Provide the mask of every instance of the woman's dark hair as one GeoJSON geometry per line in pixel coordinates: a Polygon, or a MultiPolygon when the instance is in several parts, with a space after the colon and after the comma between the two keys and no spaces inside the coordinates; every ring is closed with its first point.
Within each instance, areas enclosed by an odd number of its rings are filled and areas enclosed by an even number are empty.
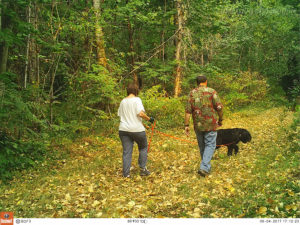
{"type": "Polygon", "coordinates": [[[134,94],[136,96],[137,96],[139,92],[139,88],[138,85],[137,85],[133,83],[129,83],[127,87],[127,95],[134,94]]]}
{"type": "Polygon", "coordinates": [[[207,78],[205,76],[201,75],[196,78],[197,82],[197,86],[198,85],[201,83],[203,83],[207,81],[207,78]]]}

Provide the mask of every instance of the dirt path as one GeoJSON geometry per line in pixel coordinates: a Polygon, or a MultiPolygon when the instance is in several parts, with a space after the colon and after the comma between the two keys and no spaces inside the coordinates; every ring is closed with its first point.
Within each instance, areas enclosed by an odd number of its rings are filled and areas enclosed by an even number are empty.
{"type": "MultiPolygon", "coordinates": [[[[197,175],[200,159],[199,151],[197,146],[155,135],[153,139],[149,157],[148,167],[152,172],[151,176],[145,178],[138,175],[138,169],[133,169],[131,179],[125,179],[121,177],[121,146],[119,141],[100,136],[87,137],[71,146],[71,157],[66,160],[60,161],[51,169],[46,164],[38,170],[29,172],[21,178],[17,178],[8,185],[1,185],[0,190],[0,210],[13,211],[17,217],[154,217],[254,217],[258,215],[264,216],[271,212],[279,218],[286,214],[279,214],[289,212],[296,214],[297,208],[293,207],[297,203],[292,199],[298,195],[292,188],[288,189],[282,186],[288,176],[293,172],[293,167],[283,175],[281,170],[276,170],[284,156],[282,152],[286,147],[286,135],[282,128],[288,127],[292,120],[292,113],[280,108],[275,108],[264,111],[251,111],[236,113],[231,118],[224,121],[224,128],[239,127],[247,129],[251,132],[253,139],[251,143],[239,144],[240,148],[239,155],[232,157],[227,157],[227,148],[222,148],[217,151],[212,162],[212,174],[206,178],[202,178],[197,175]],[[274,193],[281,190],[286,190],[284,194],[290,192],[290,201],[283,206],[280,193],[274,193]],[[284,208],[287,204],[291,207],[290,211],[284,208]]],[[[168,131],[173,135],[183,137],[183,130],[168,131]]],[[[133,166],[137,168],[137,152],[135,148],[133,159],[133,166]]]]}

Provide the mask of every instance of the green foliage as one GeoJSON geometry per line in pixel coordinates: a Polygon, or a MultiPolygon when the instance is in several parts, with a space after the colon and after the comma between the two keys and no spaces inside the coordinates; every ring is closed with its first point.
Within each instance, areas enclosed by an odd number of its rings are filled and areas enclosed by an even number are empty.
{"type": "Polygon", "coordinates": [[[293,82],[293,86],[289,88],[288,93],[291,100],[290,104],[291,104],[293,108],[297,107],[297,104],[299,107],[300,103],[300,80],[296,80],[296,78],[293,82]]]}
{"type": "Polygon", "coordinates": [[[104,104],[113,103],[115,98],[120,93],[117,91],[116,84],[116,80],[103,68],[101,68],[101,66],[94,65],[92,66],[92,70],[89,74],[82,73],[82,76],[78,78],[79,83],[86,83],[87,87],[87,89],[83,86],[82,90],[84,93],[81,97],[85,100],[87,105],[92,105],[100,102],[104,104]]]}
{"type": "Polygon", "coordinates": [[[280,1],[271,1],[273,2],[263,1],[259,4],[253,2],[250,4],[247,2],[237,2],[233,3],[225,2],[218,4],[214,1],[200,3],[193,2],[188,15],[188,25],[194,35],[191,51],[191,60],[198,64],[200,60],[205,65],[216,66],[224,71],[247,71],[256,72],[270,79],[277,79],[291,72],[292,68],[288,68],[288,61],[295,55],[299,40],[298,30],[299,24],[299,16],[295,8],[287,5],[283,6],[280,1]]]}
{"type": "Polygon", "coordinates": [[[56,136],[74,138],[79,135],[85,135],[98,127],[103,122],[111,118],[111,114],[115,109],[116,105],[119,103],[120,95],[118,85],[115,78],[103,67],[96,65],[91,66],[91,71],[86,73],[82,72],[78,77],[72,81],[70,80],[70,86],[64,93],[66,100],[64,101],[55,101],[54,108],[54,124],[51,125],[53,135],[56,136]]]}
{"type": "MultiPolygon", "coordinates": [[[[134,69],[145,91],[141,94],[147,113],[155,117],[162,129],[182,126],[185,98],[169,98],[174,88],[175,47],[177,42],[176,31],[176,8],[174,2],[157,0],[103,1],[97,19],[92,1],[53,1],[49,0],[33,1],[19,0],[15,1],[3,0],[1,6],[2,22],[0,32],[0,47],[9,46],[7,72],[0,75],[0,131],[5,131],[9,137],[31,139],[41,136],[43,142],[52,137],[68,138],[88,134],[96,128],[107,134],[113,134],[116,123],[110,121],[119,104],[120,94],[124,90],[123,81],[132,80],[133,73],[128,73],[134,69]],[[97,60],[97,43],[95,39],[95,25],[96,21],[103,32],[104,47],[107,64],[106,68],[99,66],[97,60]],[[25,72],[27,77],[26,89],[24,84],[25,72]]],[[[226,107],[232,109],[250,105],[267,98],[269,90],[268,83],[274,92],[270,92],[273,99],[283,99],[283,92],[278,86],[278,80],[284,75],[295,76],[298,68],[297,63],[289,66],[289,61],[297,60],[297,53],[299,49],[299,40],[298,36],[299,18],[296,1],[264,0],[259,3],[251,1],[213,1],[183,1],[184,23],[181,58],[182,72],[182,96],[186,96],[195,85],[195,77],[202,72],[208,76],[210,86],[218,91],[226,107]]],[[[295,84],[289,93],[296,100],[299,93],[299,84],[295,84]]],[[[4,53],[0,50],[2,59],[4,53]]]]}
{"type": "Polygon", "coordinates": [[[199,67],[193,63],[191,61],[189,71],[191,75],[189,79],[184,82],[183,86],[186,93],[196,86],[196,77],[202,74],[206,75],[208,79],[208,86],[215,89],[218,93],[221,98],[223,103],[227,109],[233,110],[251,104],[264,100],[269,90],[269,86],[265,77],[256,72],[251,72],[247,71],[243,72],[225,72],[216,66],[208,65],[204,67],[199,67]]]}
{"type": "Polygon", "coordinates": [[[15,82],[16,78],[16,75],[12,73],[3,73],[0,77],[0,126],[0,130],[3,130],[7,132],[12,133],[17,131],[22,133],[30,130],[30,125],[39,123],[39,121],[36,117],[31,111],[29,106],[24,99],[26,92],[22,92],[18,90],[18,86],[15,82]]]}
{"type": "Polygon", "coordinates": [[[168,93],[172,93],[173,89],[173,82],[169,82],[174,79],[173,78],[173,72],[175,64],[175,62],[174,61],[162,63],[160,59],[156,59],[150,64],[143,65],[143,71],[140,72],[140,74],[143,78],[144,83],[147,87],[153,85],[161,85],[161,89],[162,87],[168,93]]]}
{"type": "Polygon", "coordinates": [[[299,154],[300,144],[300,139],[299,141],[300,133],[300,106],[299,104],[296,108],[296,110],[293,122],[290,128],[289,133],[289,138],[291,145],[290,147],[293,152],[298,152],[299,154]]]}
{"type": "MultiPolygon", "coordinates": [[[[157,218],[161,217],[174,218],[182,217],[201,218],[298,218],[299,173],[298,169],[299,161],[296,154],[288,149],[289,141],[283,128],[289,127],[292,113],[281,108],[274,108],[245,117],[236,112],[234,120],[227,120],[227,127],[239,127],[243,126],[253,132],[255,140],[248,143],[240,145],[240,151],[235,157],[218,157],[228,151],[225,147],[217,150],[212,161],[212,174],[204,179],[197,175],[197,170],[199,166],[200,155],[196,145],[187,144],[158,135],[154,134],[149,154],[148,168],[153,171],[149,178],[140,178],[137,160],[132,161],[134,167],[132,171],[130,180],[121,179],[121,144],[118,137],[111,138],[104,135],[91,135],[59,148],[59,152],[69,151],[73,157],[56,161],[49,160],[35,170],[27,171],[10,183],[3,182],[0,186],[0,209],[6,209],[16,212],[17,217],[33,217],[37,215],[42,218],[47,218],[55,216],[62,218],[74,217],[79,218],[92,218],[96,217],[107,218],[115,217],[138,218],[157,218]]],[[[168,134],[180,137],[183,131],[168,130],[168,134]]],[[[132,159],[138,159],[138,152],[135,147],[132,159]]],[[[195,140],[195,136],[191,136],[190,141],[195,140]]]]}
{"type": "Polygon", "coordinates": [[[21,170],[35,165],[37,161],[42,160],[46,152],[46,149],[44,143],[32,140],[28,141],[22,141],[16,140],[10,137],[4,132],[0,132],[0,168],[1,180],[11,179],[13,173],[17,170],[21,170]]]}
{"type": "Polygon", "coordinates": [[[141,96],[146,111],[148,115],[154,117],[157,122],[158,128],[165,129],[179,127],[183,126],[184,114],[184,98],[176,98],[166,97],[166,91],[162,90],[160,85],[156,85],[140,94],[140,98],[141,96]]]}
{"type": "Polygon", "coordinates": [[[251,104],[258,101],[262,101],[265,97],[267,93],[268,89],[268,85],[267,84],[266,79],[257,73],[241,72],[237,74],[227,73],[222,73],[212,77],[211,86],[215,88],[219,92],[220,96],[224,99],[224,105],[232,109],[251,104]]]}
{"type": "Polygon", "coordinates": [[[46,147],[43,139],[36,140],[36,137],[40,138],[41,137],[38,131],[44,126],[43,122],[36,117],[33,113],[33,109],[37,110],[35,106],[27,99],[33,91],[29,89],[26,91],[19,91],[15,81],[16,75],[12,73],[2,73],[0,77],[0,168],[1,180],[10,179],[14,171],[28,168],[29,167],[35,165],[36,161],[43,159],[46,147]],[[27,137],[31,139],[25,141],[16,139],[16,137],[27,137]]]}

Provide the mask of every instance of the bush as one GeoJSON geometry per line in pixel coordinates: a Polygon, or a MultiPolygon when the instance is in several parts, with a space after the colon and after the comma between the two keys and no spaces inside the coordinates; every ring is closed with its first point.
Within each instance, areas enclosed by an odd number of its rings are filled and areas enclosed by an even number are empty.
{"type": "Polygon", "coordinates": [[[300,107],[299,104],[296,108],[295,116],[289,133],[289,137],[291,145],[291,150],[297,152],[295,151],[299,151],[300,147],[300,143],[299,139],[300,133],[300,107]]]}
{"type": "Polygon", "coordinates": [[[16,133],[16,135],[20,135],[21,133],[33,131],[28,128],[32,126],[32,124],[36,124],[41,123],[32,112],[28,104],[24,101],[25,91],[19,91],[16,82],[16,75],[12,73],[2,73],[0,77],[0,131],[3,131],[11,133],[16,133]]]}
{"type": "Polygon", "coordinates": [[[268,89],[267,81],[259,74],[255,72],[252,73],[247,71],[245,72],[241,72],[237,74],[227,73],[219,73],[212,75],[209,82],[209,86],[215,89],[219,94],[222,99],[225,106],[230,109],[234,109],[254,103],[258,101],[262,101],[265,97],[267,95],[268,89]]]}
{"type": "Polygon", "coordinates": [[[164,90],[160,90],[161,86],[157,85],[158,86],[154,86],[141,94],[140,96],[143,102],[146,111],[148,115],[154,117],[157,122],[157,126],[164,129],[173,128],[183,126],[184,116],[184,98],[177,98],[165,97],[166,94],[164,90]]]}
{"type": "Polygon", "coordinates": [[[208,77],[208,86],[216,90],[221,98],[222,102],[226,108],[232,110],[255,103],[256,102],[264,100],[269,91],[269,86],[267,83],[267,79],[260,74],[256,72],[243,71],[237,72],[225,72],[221,69],[215,66],[208,64],[202,67],[189,63],[189,67],[187,69],[187,76],[183,82],[183,90],[186,95],[192,88],[196,87],[196,77],[202,74],[208,77]]]}
{"type": "Polygon", "coordinates": [[[39,142],[31,141],[26,141],[28,142],[23,141],[15,140],[11,137],[9,137],[6,133],[2,132],[0,134],[0,173],[1,175],[0,180],[5,180],[11,178],[13,172],[17,170],[25,169],[36,164],[36,162],[43,159],[46,152],[45,144],[39,142]]]}
{"type": "Polygon", "coordinates": [[[26,97],[31,96],[33,92],[31,89],[27,90],[20,90],[16,81],[16,74],[10,73],[2,73],[0,77],[0,168],[1,180],[11,178],[13,171],[27,168],[35,164],[36,161],[43,159],[46,147],[43,141],[36,142],[33,137],[43,136],[40,132],[41,127],[43,127],[43,122],[37,118],[33,112],[36,106],[30,104],[30,101],[26,101],[26,97]],[[30,138],[33,140],[27,141],[21,141],[16,139],[25,138],[30,138]]]}

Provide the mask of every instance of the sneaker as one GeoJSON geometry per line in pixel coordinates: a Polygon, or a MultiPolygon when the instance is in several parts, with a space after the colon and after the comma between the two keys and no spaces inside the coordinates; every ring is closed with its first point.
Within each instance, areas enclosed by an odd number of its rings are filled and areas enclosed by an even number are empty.
{"type": "Polygon", "coordinates": [[[140,172],[140,176],[147,176],[151,174],[152,173],[148,170],[147,170],[146,166],[145,168],[141,168],[140,172]]]}
{"type": "Polygon", "coordinates": [[[127,176],[122,176],[125,178],[130,178],[130,175],[125,175],[127,176]]]}
{"type": "Polygon", "coordinates": [[[208,176],[209,174],[209,173],[201,169],[199,169],[198,172],[198,174],[204,177],[208,176]]]}

